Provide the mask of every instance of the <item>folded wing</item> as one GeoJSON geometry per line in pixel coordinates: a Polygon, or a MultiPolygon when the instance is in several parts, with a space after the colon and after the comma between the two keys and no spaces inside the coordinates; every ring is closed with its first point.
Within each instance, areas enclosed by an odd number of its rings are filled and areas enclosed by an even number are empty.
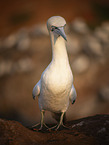
{"type": "Polygon", "coordinates": [[[40,94],[40,88],[41,84],[39,83],[41,83],[40,79],[39,81],[34,87],[32,93],[33,98],[35,101],[36,96],[39,96],[40,94]]]}
{"type": "Polygon", "coordinates": [[[74,86],[73,84],[70,92],[69,97],[69,98],[72,104],[74,104],[76,100],[77,95],[76,91],[74,87],[74,86]]]}

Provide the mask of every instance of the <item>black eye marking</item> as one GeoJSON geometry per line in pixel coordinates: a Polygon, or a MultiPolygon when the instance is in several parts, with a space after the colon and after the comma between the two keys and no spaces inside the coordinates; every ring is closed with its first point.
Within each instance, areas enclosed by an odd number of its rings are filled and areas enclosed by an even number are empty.
{"type": "Polygon", "coordinates": [[[51,31],[55,31],[53,30],[58,29],[58,27],[52,26],[51,27],[51,31]]]}
{"type": "Polygon", "coordinates": [[[51,31],[54,31],[55,29],[56,28],[52,26],[51,29],[51,31]]]}
{"type": "Polygon", "coordinates": [[[73,100],[72,104],[74,104],[76,100],[73,100]]]}
{"type": "Polygon", "coordinates": [[[55,27],[55,29],[58,29],[58,27],[55,27]]]}

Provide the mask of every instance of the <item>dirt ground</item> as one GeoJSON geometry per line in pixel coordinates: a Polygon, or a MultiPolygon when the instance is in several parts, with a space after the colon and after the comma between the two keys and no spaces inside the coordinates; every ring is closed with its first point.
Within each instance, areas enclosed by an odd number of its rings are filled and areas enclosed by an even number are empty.
{"type": "Polygon", "coordinates": [[[52,145],[59,144],[66,145],[67,143],[70,145],[70,144],[79,145],[105,145],[103,144],[108,145],[109,143],[109,115],[97,115],[99,116],[94,116],[86,118],[80,119],[82,120],[77,120],[66,123],[68,124],[66,125],[70,127],[70,129],[64,129],[62,128],[58,131],[42,131],[40,132],[36,130],[37,131],[33,131],[27,128],[26,128],[19,123],[18,122],[5,120],[0,119],[0,145],[8,145],[6,144],[12,145],[16,145],[20,144],[25,145],[43,145],[41,144],[48,145],[52,145]]]}

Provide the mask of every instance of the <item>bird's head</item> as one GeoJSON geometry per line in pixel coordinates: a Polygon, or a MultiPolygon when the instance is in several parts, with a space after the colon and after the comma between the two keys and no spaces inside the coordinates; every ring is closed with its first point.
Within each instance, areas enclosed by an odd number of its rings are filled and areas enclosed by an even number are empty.
{"type": "Polygon", "coordinates": [[[64,31],[64,27],[66,24],[66,22],[64,18],[60,16],[53,16],[49,18],[47,22],[47,27],[49,32],[50,31],[54,34],[60,36],[61,36],[66,40],[67,40],[66,35],[64,31]]]}

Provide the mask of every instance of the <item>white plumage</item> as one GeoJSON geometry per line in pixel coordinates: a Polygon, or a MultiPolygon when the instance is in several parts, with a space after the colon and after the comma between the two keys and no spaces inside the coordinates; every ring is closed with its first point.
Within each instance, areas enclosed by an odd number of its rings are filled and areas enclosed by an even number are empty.
{"type": "Polygon", "coordinates": [[[76,99],[76,91],[73,85],[73,77],[71,69],[69,63],[66,47],[65,43],[66,37],[64,30],[64,25],[65,27],[66,23],[65,19],[60,16],[54,16],[50,18],[49,18],[47,22],[47,26],[50,36],[52,48],[52,60],[51,62],[42,74],[40,79],[33,89],[33,97],[35,100],[35,96],[38,96],[38,101],[40,110],[42,115],[41,116],[41,126],[40,128],[41,130],[44,124],[44,112],[47,110],[53,113],[61,113],[59,124],[58,124],[56,129],[57,129],[61,126],[59,125],[63,125],[63,120],[64,114],[66,111],[69,105],[69,99],[72,103],[73,104],[76,99]]]}

